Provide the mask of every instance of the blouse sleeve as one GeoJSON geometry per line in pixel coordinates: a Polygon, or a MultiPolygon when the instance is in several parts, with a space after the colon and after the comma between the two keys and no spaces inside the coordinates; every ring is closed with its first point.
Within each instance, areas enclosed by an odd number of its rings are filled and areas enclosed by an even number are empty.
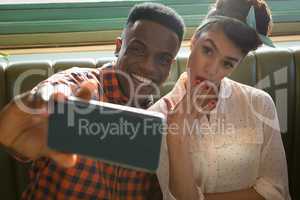
{"type": "MultiPolygon", "coordinates": [[[[176,200],[176,199],[172,194],[169,188],[169,163],[168,150],[166,140],[166,134],[163,135],[163,136],[160,155],[159,167],[156,173],[157,173],[158,180],[163,194],[163,199],[166,200],[176,200]]],[[[149,107],[150,110],[160,112],[166,115],[167,114],[167,110],[165,102],[163,100],[159,100],[159,101],[150,108],[149,107]]],[[[204,200],[204,196],[202,192],[200,187],[198,187],[197,189],[200,199],[198,200],[204,200]]]]}
{"type": "MultiPolygon", "coordinates": [[[[172,194],[169,188],[169,161],[167,147],[166,141],[166,137],[164,135],[161,148],[160,160],[159,167],[157,171],[157,175],[161,188],[163,195],[163,199],[166,200],[176,200],[176,199],[172,194]]],[[[204,200],[204,196],[200,187],[197,187],[197,191],[199,195],[199,200],[204,200]]]]}
{"type": "Polygon", "coordinates": [[[286,158],[284,149],[280,133],[279,123],[275,106],[271,97],[267,95],[264,102],[264,110],[263,127],[264,141],[262,146],[260,162],[259,171],[259,177],[254,185],[254,189],[267,200],[290,200],[288,185],[288,178],[286,158]]]}

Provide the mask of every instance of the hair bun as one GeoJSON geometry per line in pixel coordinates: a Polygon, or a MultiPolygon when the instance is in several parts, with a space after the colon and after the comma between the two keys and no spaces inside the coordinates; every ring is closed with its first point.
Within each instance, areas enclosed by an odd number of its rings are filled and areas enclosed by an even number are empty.
{"type": "Polygon", "coordinates": [[[257,24],[257,31],[262,34],[264,35],[268,35],[271,33],[272,27],[272,20],[271,13],[265,1],[263,0],[248,0],[249,4],[249,5],[254,7],[256,16],[257,24]]]}
{"type": "Polygon", "coordinates": [[[252,6],[257,7],[261,7],[263,5],[264,1],[262,0],[248,0],[248,1],[251,7],[252,6]]]}
{"type": "Polygon", "coordinates": [[[246,19],[248,15],[250,7],[253,6],[255,10],[256,23],[257,27],[257,32],[264,35],[268,35],[271,33],[272,27],[272,19],[271,12],[265,0],[217,0],[214,6],[209,12],[207,16],[207,17],[212,16],[218,15],[230,17],[246,22],[246,19]]]}

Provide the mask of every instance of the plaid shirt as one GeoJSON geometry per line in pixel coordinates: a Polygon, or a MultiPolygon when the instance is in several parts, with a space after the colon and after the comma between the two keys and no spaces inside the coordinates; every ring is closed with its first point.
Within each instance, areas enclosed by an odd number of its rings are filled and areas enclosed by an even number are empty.
{"type": "MultiPolygon", "coordinates": [[[[27,188],[22,195],[22,199],[47,200],[59,199],[64,200],[70,199],[74,200],[81,199],[110,199],[115,200],[126,199],[130,200],[155,199],[162,199],[162,196],[156,175],[139,171],[129,169],[114,165],[109,164],[96,160],[89,159],[85,157],[79,157],[75,167],[69,168],[63,168],[50,159],[46,158],[41,158],[33,162],[29,172],[30,176],[30,182],[27,188]]],[[[97,80],[99,90],[96,98],[103,101],[119,104],[124,104],[129,100],[122,95],[115,71],[111,64],[98,69],[91,69],[73,68],[57,74],[38,85],[35,89],[45,84],[49,84],[53,85],[66,84],[73,92],[83,80],[97,80]]]]}

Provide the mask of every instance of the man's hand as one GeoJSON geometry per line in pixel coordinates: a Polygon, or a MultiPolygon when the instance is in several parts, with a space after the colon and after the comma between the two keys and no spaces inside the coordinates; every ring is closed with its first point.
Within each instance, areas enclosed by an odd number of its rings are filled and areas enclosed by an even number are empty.
{"type": "MultiPolygon", "coordinates": [[[[77,157],[76,155],[57,152],[50,150],[47,146],[48,122],[49,111],[48,110],[48,105],[53,101],[64,101],[68,99],[67,95],[61,92],[54,92],[51,96],[50,100],[46,100],[42,98],[42,95],[28,92],[15,97],[0,113],[0,142],[4,147],[17,153],[31,160],[35,160],[43,156],[49,157],[56,161],[59,164],[65,167],[71,167],[75,165],[77,157]]],[[[85,100],[89,100],[92,98],[92,94],[97,91],[97,83],[92,81],[86,81],[81,84],[79,88],[75,93],[76,96],[85,100]]]]}

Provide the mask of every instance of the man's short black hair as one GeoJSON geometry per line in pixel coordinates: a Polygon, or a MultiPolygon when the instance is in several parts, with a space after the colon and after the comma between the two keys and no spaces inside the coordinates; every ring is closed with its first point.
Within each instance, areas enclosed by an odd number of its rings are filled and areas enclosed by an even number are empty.
{"type": "Polygon", "coordinates": [[[138,20],[148,20],[161,24],[161,25],[166,27],[176,33],[180,41],[182,41],[184,32],[184,23],[182,17],[177,14],[173,9],[162,4],[156,3],[141,3],[143,4],[138,4],[133,7],[130,12],[128,16],[127,22],[127,26],[133,24],[138,20]]]}

